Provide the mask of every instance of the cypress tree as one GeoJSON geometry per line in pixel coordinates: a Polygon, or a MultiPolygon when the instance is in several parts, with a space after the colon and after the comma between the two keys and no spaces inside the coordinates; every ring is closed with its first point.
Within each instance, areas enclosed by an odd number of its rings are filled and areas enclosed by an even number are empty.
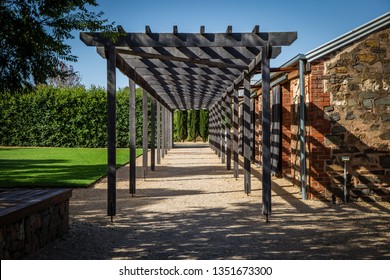
{"type": "Polygon", "coordinates": [[[198,135],[198,129],[199,125],[198,124],[197,111],[195,110],[191,110],[189,111],[188,120],[188,140],[196,142],[196,138],[198,135]]]}
{"type": "Polygon", "coordinates": [[[208,137],[208,110],[203,110],[202,108],[199,113],[199,134],[202,138],[203,142],[206,142],[208,137]]]}
{"type": "Polygon", "coordinates": [[[187,137],[187,117],[186,119],[187,112],[185,111],[177,111],[176,114],[176,123],[175,123],[177,134],[177,139],[184,142],[187,137]]]}

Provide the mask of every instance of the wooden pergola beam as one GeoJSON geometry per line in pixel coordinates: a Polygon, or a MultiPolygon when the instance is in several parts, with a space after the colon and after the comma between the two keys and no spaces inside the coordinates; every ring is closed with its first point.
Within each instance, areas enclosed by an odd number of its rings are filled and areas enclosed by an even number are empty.
{"type": "Polygon", "coordinates": [[[101,33],[91,32],[80,32],[80,39],[88,46],[103,46],[114,45],[118,47],[196,47],[235,47],[258,46],[263,46],[269,43],[275,46],[287,46],[292,44],[297,38],[297,32],[271,32],[249,33],[233,33],[229,34],[223,33],[206,33],[202,34],[190,33],[180,33],[176,34],[168,33],[128,33],[117,39],[114,43],[108,36],[101,33]]]}

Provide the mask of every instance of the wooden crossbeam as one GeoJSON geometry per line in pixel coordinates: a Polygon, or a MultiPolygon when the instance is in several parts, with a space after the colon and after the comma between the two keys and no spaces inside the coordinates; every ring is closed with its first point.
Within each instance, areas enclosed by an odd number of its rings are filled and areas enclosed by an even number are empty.
{"type": "Polygon", "coordinates": [[[188,64],[193,64],[199,67],[205,66],[209,67],[224,68],[230,68],[234,69],[243,70],[247,68],[247,65],[242,65],[242,63],[238,61],[238,64],[219,62],[209,60],[197,59],[192,59],[179,57],[159,55],[147,53],[143,53],[126,50],[117,50],[118,53],[123,55],[124,54],[126,55],[137,56],[148,59],[141,59],[124,57],[128,61],[131,66],[139,68],[140,67],[155,67],[159,68],[180,67],[188,67],[188,64]],[[170,62],[178,62],[176,63],[168,63],[170,62]]]}
{"type": "Polygon", "coordinates": [[[292,44],[297,38],[297,32],[261,32],[257,34],[255,33],[233,33],[229,34],[223,33],[206,33],[202,34],[188,33],[180,33],[176,34],[168,33],[151,33],[150,28],[146,28],[146,33],[128,33],[114,42],[107,36],[101,33],[93,32],[80,32],[80,38],[87,46],[105,46],[110,45],[130,47],[218,47],[263,46],[269,43],[274,46],[287,46],[292,44]]]}

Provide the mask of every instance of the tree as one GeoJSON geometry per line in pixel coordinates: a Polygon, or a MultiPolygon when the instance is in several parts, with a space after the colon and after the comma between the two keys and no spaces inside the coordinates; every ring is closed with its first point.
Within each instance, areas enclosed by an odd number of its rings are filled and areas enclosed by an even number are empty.
{"type": "Polygon", "coordinates": [[[80,86],[81,84],[81,78],[79,74],[79,73],[74,71],[73,67],[68,65],[63,62],[60,62],[58,66],[61,69],[57,69],[59,70],[61,74],[56,77],[47,79],[47,84],[52,86],[55,87],[67,87],[67,88],[80,86]]]}
{"type": "Polygon", "coordinates": [[[206,142],[208,137],[208,110],[200,110],[199,115],[199,134],[202,138],[203,142],[206,142]]]}
{"type": "Polygon", "coordinates": [[[191,110],[189,111],[188,120],[188,140],[196,142],[196,138],[198,135],[199,127],[199,123],[198,112],[200,111],[195,110],[191,110]]]}
{"type": "Polygon", "coordinates": [[[61,62],[77,62],[77,57],[71,54],[71,47],[64,42],[72,37],[71,31],[114,31],[113,25],[107,23],[107,19],[102,19],[103,13],[88,11],[87,6],[97,6],[96,0],[76,0],[72,1],[50,0],[0,0],[0,20],[1,24],[0,35],[0,58],[1,90],[11,90],[46,83],[47,79],[65,75],[59,66],[61,62]]]}
{"type": "Polygon", "coordinates": [[[176,112],[176,121],[175,125],[177,134],[177,140],[182,141],[184,142],[187,138],[187,111],[182,111],[180,110],[176,112]]]}

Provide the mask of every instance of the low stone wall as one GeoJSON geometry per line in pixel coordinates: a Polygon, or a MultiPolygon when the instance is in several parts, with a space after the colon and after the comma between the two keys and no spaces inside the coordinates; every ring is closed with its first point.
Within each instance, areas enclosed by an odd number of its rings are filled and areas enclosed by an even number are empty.
{"type": "Polygon", "coordinates": [[[37,210],[34,205],[30,205],[26,208],[31,208],[32,212],[23,211],[26,213],[21,216],[16,210],[13,216],[8,213],[10,217],[17,219],[7,219],[6,223],[1,222],[0,239],[0,259],[20,259],[32,255],[47,244],[67,232],[69,227],[69,196],[67,195],[61,199],[54,199],[50,198],[40,202],[37,210]]]}

